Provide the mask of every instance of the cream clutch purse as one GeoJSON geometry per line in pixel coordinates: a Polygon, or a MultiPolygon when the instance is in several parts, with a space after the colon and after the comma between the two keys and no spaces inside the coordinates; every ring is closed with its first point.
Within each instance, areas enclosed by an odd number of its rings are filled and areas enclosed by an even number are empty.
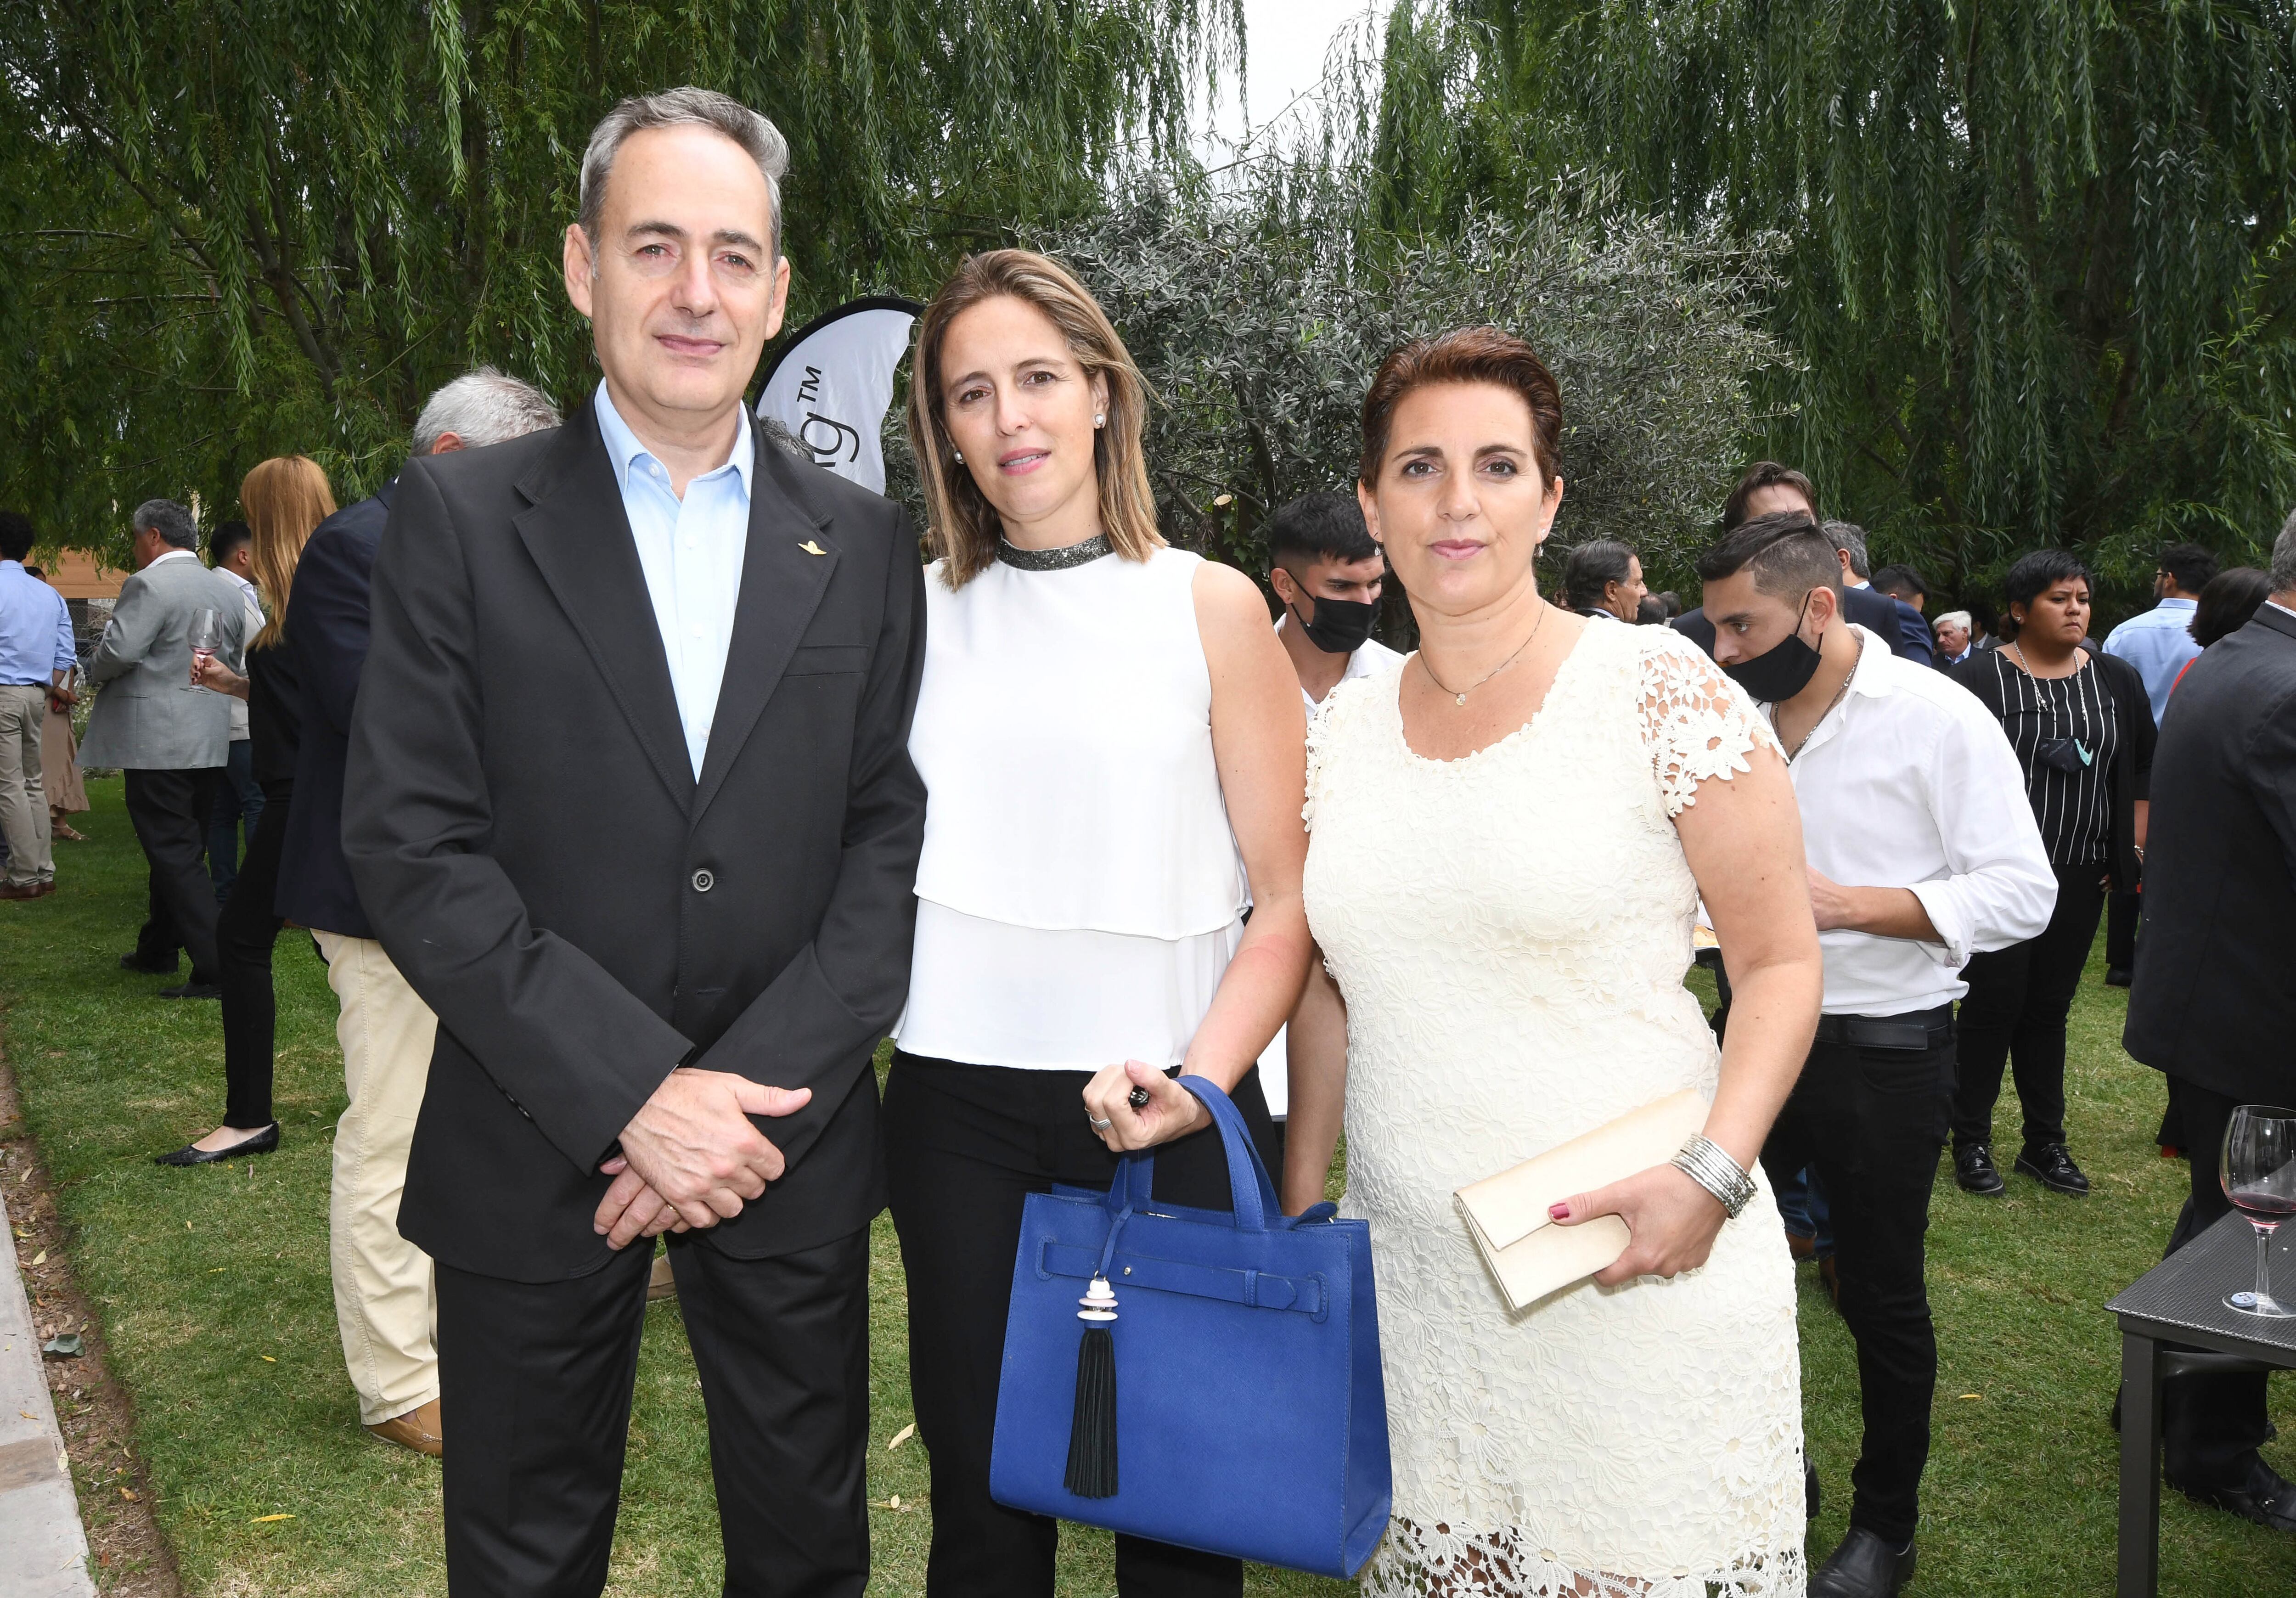
{"type": "Polygon", "coordinates": [[[1689,1138],[1702,1131],[1709,1112],[1708,1102],[1694,1090],[1668,1095],[1506,1170],[1456,1191],[1455,1197],[1483,1259],[1514,1311],[1607,1267],[1620,1257],[1630,1243],[1630,1230],[1620,1217],[1607,1215],[1575,1227],[1553,1225],[1549,1206],[1671,1160],[1689,1138]]]}

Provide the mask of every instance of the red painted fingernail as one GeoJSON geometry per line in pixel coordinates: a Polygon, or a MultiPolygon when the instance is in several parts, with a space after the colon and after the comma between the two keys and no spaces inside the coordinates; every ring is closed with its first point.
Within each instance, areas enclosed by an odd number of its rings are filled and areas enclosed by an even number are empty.
{"type": "Polygon", "coordinates": [[[1550,1218],[1557,1220],[1569,1218],[1570,1206],[1566,1203],[1557,1203],[1551,1206],[1549,1209],[1550,1218]]]}

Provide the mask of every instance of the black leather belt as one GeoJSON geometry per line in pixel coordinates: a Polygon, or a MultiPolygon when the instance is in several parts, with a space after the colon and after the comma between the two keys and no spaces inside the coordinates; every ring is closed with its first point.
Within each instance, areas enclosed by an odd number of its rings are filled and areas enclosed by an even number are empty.
{"type": "Polygon", "coordinates": [[[1925,1051],[1941,1046],[1951,1037],[1952,1007],[1949,1004],[1927,1010],[1885,1017],[1821,1015],[1815,1037],[1817,1042],[1869,1048],[1925,1051]]]}

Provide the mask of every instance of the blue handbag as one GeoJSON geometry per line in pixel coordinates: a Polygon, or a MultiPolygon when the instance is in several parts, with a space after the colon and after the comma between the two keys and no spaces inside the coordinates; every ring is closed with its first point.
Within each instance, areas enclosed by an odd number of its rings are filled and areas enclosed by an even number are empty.
{"type": "Polygon", "coordinates": [[[1390,1466],[1367,1222],[1334,1219],[1329,1203],[1287,1217],[1235,1105],[1205,1078],[1183,1075],[1178,1083],[1204,1103],[1223,1143],[1234,1203],[1232,1214],[1152,1202],[1152,1153],[1126,1155],[1108,1193],[1063,1187],[1027,1198],[1014,1269],[993,1443],[991,1495],[1000,1504],[1183,1546],[1335,1577],[1353,1577],[1384,1534],[1390,1506],[1390,1466]]]}

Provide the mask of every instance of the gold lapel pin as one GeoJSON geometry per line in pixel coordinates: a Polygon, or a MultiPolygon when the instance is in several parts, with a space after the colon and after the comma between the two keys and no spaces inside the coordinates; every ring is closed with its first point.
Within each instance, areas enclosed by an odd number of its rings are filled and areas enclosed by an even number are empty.
{"type": "Polygon", "coordinates": [[[802,551],[815,556],[824,555],[827,552],[810,539],[798,545],[802,551]]]}

